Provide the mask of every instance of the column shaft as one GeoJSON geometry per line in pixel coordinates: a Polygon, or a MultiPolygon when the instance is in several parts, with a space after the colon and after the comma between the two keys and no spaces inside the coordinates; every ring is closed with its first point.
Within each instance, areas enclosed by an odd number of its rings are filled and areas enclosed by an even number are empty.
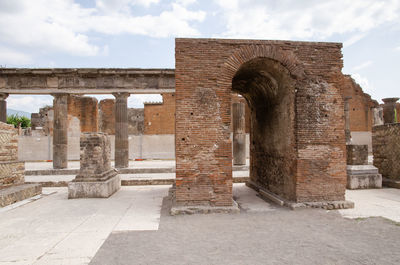
{"type": "Polygon", "coordinates": [[[245,121],[245,104],[241,102],[239,103],[233,103],[232,106],[233,128],[233,165],[246,165],[246,144],[245,121]]]}
{"type": "Polygon", "coordinates": [[[0,121],[6,123],[7,121],[7,104],[6,99],[8,96],[8,94],[0,94],[0,121]]]}
{"type": "Polygon", "coordinates": [[[383,111],[383,115],[385,125],[386,124],[391,123],[395,123],[396,121],[395,113],[396,103],[397,102],[399,98],[385,98],[381,100],[384,102],[383,111]]]}
{"type": "Polygon", "coordinates": [[[68,94],[54,94],[53,106],[54,110],[53,133],[53,165],[54,169],[67,168],[68,158],[68,154],[67,150],[68,144],[68,113],[67,102],[68,94]]]}
{"type": "Polygon", "coordinates": [[[346,97],[345,97],[344,101],[344,105],[345,121],[345,132],[346,144],[351,144],[352,140],[351,138],[350,121],[349,103],[349,100],[353,97],[348,97],[350,96],[346,97]]]}
{"type": "Polygon", "coordinates": [[[115,168],[125,168],[129,166],[129,154],[128,131],[128,119],[127,100],[128,96],[129,98],[129,93],[116,93],[112,94],[116,97],[115,110],[115,168]]]}

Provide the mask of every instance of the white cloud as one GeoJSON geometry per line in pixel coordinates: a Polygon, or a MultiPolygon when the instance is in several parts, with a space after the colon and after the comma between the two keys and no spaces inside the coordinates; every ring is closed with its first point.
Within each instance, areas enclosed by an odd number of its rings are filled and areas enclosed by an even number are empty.
{"type": "Polygon", "coordinates": [[[348,47],[349,47],[357,42],[366,36],[366,33],[362,33],[360,34],[356,34],[352,36],[348,39],[344,41],[343,46],[347,48],[348,47]]]}
{"type": "Polygon", "coordinates": [[[397,51],[400,51],[400,46],[399,46],[395,48],[397,51]]]}
{"type": "Polygon", "coordinates": [[[364,92],[370,94],[374,94],[375,90],[375,89],[372,84],[371,85],[367,78],[364,77],[357,73],[353,73],[355,74],[351,74],[351,77],[360,85],[364,92]]]}
{"type": "Polygon", "coordinates": [[[316,0],[303,1],[287,0],[276,1],[272,0],[244,0],[240,1],[236,0],[214,0],[222,9],[221,15],[225,20],[227,29],[222,35],[228,37],[232,37],[282,39],[324,39],[334,34],[355,33],[364,33],[386,22],[399,20],[400,1],[396,0],[379,1],[371,0],[355,0],[351,1],[345,0],[324,1],[316,0]]]}
{"type": "Polygon", "coordinates": [[[30,95],[10,95],[7,99],[7,108],[24,111],[32,113],[36,113],[40,110],[38,109],[47,105],[53,105],[53,98],[52,96],[44,95],[38,95],[34,96],[30,95]]]}
{"type": "Polygon", "coordinates": [[[367,61],[365,62],[364,62],[358,65],[353,67],[352,70],[357,71],[370,66],[374,63],[371,61],[367,61]]]}
{"type": "MultiPolygon", "coordinates": [[[[168,8],[160,11],[158,15],[146,15],[136,16],[131,13],[135,6],[142,6],[147,7],[157,4],[160,0],[97,0],[95,8],[84,8],[73,0],[1,0],[0,5],[0,46],[12,47],[16,54],[18,50],[29,49],[30,53],[43,54],[50,52],[62,52],[77,56],[108,55],[108,46],[102,47],[94,43],[90,37],[93,32],[109,35],[126,34],[131,34],[155,37],[186,36],[197,36],[201,33],[191,25],[191,21],[204,21],[206,13],[202,11],[189,11],[186,6],[195,1],[191,0],[179,0],[170,4],[168,8]]],[[[20,53],[11,64],[23,64],[28,60],[20,53]]]]}
{"type": "Polygon", "coordinates": [[[0,64],[3,68],[4,67],[8,64],[28,64],[32,63],[32,58],[28,55],[11,49],[7,47],[0,46],[0,64]]]}

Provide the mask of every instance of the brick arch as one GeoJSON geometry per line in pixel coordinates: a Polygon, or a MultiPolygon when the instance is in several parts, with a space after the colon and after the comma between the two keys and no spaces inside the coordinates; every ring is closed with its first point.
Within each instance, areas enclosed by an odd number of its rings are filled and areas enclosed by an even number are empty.
{"type": "Polygon", "coordinates": [[[285,51],[277,47],[269,45],[251,45],[237,49],[224,63],[221,79],[222,83],[231,83],[232,79],[240,67],[245,63],[253,59],[262,57],[271,59],[279,62],[286,68],[287,68],[291,76],[296,79],[302,79],[304,76],[304,70],[300,61],[295,54],[290,51],[285,51]]]}

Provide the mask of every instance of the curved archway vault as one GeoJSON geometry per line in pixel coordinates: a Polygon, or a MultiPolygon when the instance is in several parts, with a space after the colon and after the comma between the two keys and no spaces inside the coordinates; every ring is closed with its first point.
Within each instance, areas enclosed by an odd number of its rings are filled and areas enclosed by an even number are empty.
{"type": "Polygon", "coordinates": [[[338,208],[352,206],[344,200],[346,181],[346,170],[343,101],[339,87],[342,79],[341,43],[319,43],[305,42],[200,39],[176,39],[176,178],[175,201],[178,206],[204,206],[219,207],[232,206],[232,145],[230,137],[231,107],[231,91],[239,93],[245,98],[251,110],[251,120],[250,153],[251,158],[249,186],[288,205],[333,206],[338,208]]]}

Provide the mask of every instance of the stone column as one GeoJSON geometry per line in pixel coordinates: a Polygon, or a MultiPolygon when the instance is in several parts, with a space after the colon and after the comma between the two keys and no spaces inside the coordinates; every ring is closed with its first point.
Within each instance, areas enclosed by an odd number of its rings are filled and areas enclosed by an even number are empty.
{"type": "Polygon", "coordinates": [[[391,123],[395,123],[395,112],[396,102],[397,102],[399,98],[385,98],[381,100],[384,102],[383,111],[384,124],[391,123]]]}
{"type": "Polygon", "coordinates": [[[242,102],[238,103],[233,103],[232,106],[233,128],[233,165],[246,165],[246,144],[245,121],[245,104],[242,102]]]}
{"type": "Polygon", "coordinates": [[[346,98],[345,96],[344,103],[345,121],[345,130],[346,144],[351,144],[352,140],[351,138],[350,121],[349,103],[349,100],[353,97],[348,96],[346,98]]]}
{"type": "Polygon", "coordinates": [[[54,99],[53,102],[54,113],[53,128],[53,168],[58,169],[67,168],[67,164],[68,160],[67,158],[68,134],[68,113],[67,102],[68,94],[53,94],[54,99]]]}
{"type": "Polygon", "coordinates": [[[113,93],[116,99],[115,106],[115,168],[125,168],[129,166],[129,154],[128,133],[128,122],[127,103],[127,99],[130,94],[128,93],[113,93]]]}
{"type": "Polygon", "coordinates": [[[8,94],[4,93],[0,93],[0,121],[6,123],[7,119],[7,104],[6,99],[8,96],[8,94]]]}

